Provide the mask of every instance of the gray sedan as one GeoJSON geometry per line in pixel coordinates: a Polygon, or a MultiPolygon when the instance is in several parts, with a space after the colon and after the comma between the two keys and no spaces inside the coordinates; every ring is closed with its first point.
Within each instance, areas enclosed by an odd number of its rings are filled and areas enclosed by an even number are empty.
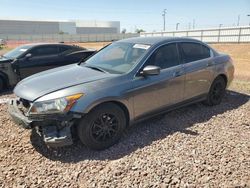
{"type": "Polygon", "coordinates": [[[63,146],[72,144],[73,137],[77,137],[87,146],[93,149],[104,149],[113,145],[119,140],[125,128],[134,123],[145,119],[188,104],[201,101],[208,105],[218,105],[222,99],[226,88],[233,79],[234,67],[231,58],[227,55],[219,53],[207,45],[197,40],[185,38],[147,37],[141,37],[117,41],[106,47],[85,62],[61,67],[36,74],[21,81],[14,89],[17,99],[11,101],[9,105],[9,112],[16,123],[21,125],[25,128],[35,128],[48,146],[63,146]]]}

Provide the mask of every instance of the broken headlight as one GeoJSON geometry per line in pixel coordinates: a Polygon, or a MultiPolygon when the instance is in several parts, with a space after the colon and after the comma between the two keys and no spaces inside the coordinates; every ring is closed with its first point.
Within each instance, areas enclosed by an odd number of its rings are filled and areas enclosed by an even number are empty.
{"type": "Polygon", "coordinates": [[[51,100],[45,101],[34,102],[30,110],[30,114],[44,114],[57,113],[61,113],[68,112],[73,106],[81,96],[83,96],[82,92],[81,94],[77,94],[65,97],[55,99],[51,100]]]}

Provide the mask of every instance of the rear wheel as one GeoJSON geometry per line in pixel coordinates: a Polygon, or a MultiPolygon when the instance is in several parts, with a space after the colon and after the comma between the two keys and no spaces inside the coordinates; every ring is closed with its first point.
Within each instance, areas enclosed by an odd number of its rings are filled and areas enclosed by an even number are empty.
{"type": "Polygon", "coordinates": [[[99,106],[94,109],[81,120],[77,128],[78,128],[78,135],[82,143],[88,147],[92,149],[101,150],[109,147],[116,143],[120,138],[126,126],[126,119],[125,115],[123,111],[120,107],[115,104],[109,103],[99,106]]]}
{"type": "Polygon", "coordinates": [[[210,106],[216,105],[220,104],[225,93],[226,85],[225,80],[220,76],[216,78],[212,84],[210,88],[210,90],[206,100],[205,103],[206,104],[210,106]]]}

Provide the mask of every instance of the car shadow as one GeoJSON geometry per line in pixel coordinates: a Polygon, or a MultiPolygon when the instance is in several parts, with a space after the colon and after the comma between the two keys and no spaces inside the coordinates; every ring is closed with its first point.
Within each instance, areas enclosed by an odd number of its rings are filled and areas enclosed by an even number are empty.
{"type": "Polygon", "coordinates": [[[37,152],[50,159],[55,161],[59,161],[67,163],[76,163],[83,160],[108,160],[106,159],[114,160],[130,154],[134,151],[149,145],[153,142],[157,140],[163,139],[177,132],[196,137],[198,133],[189,129],[194,125],[198,123],[204,123],[213,117],[223,113],[237,108],[247,103],[250,99],[250,95],[248,95],[228,90],[221,104],[213,107],[204,105],[200,103],[181,108],[142,122],[132,126],[127,129],[119,143],[105,150],[99,151],[94,151],[87,148],[78,141],[73,145],[71,146],[60,148],[49,148],[45,146],[38,135],[33,130],[31,136],[31,142],[37,152]]]}

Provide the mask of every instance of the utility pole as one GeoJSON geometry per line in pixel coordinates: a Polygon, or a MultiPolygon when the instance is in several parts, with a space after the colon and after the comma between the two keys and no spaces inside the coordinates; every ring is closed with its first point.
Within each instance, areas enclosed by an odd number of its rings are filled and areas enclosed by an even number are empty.
{"type": "Polygon", "coordinates": [[[238,15],[237,24],[238,27],[240,24],[240,15],[238,15]]]}
{"type": "Polygon", "coordinates": [[[219,24],[219,29],[218,38],[217,42],[219,43],[220,41],[221,29],[221,28],[223,24],[219,24]]]}
{"type": "MultiPolygon", "coordinates": [[[[250,14],[248,14],[247,17],[250,17],[250,14]]],[[[250,26],[250,22],[249,20],[249,24],[250,26]]]]}
{"type": "Polygon", "coordinates": [[[195,29],[195,19],[193,19],[193,29],[195,29]]]}
{"type": "Polygon", "coordinates": [[[176,23],[176,30],[178,30],[178,27],[180,23],[176,23]]]}
{"type": "Polygon", "coordinates": [[[164,9],[162,14],[163,18],[163,31],[165,31],[166,27],[166,9],[164,9]]]}

